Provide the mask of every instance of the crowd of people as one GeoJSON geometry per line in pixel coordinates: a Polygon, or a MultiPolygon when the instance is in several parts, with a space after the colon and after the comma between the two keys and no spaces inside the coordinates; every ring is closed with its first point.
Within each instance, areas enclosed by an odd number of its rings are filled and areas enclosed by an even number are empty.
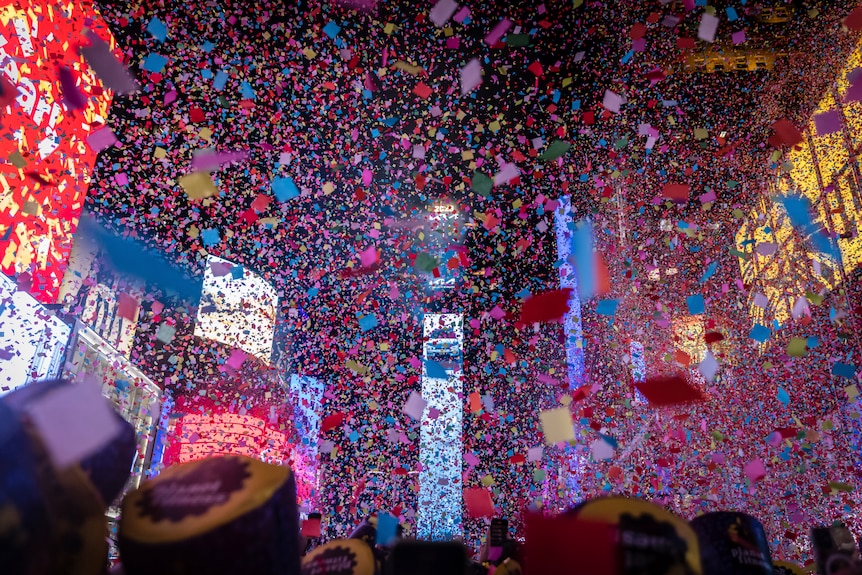
{"type": "MultiPolygon", "coordinates": [[[[22,574],[131,575],[204,573],[211,575],[251,572],[267,575],[417,575],[436,573],[475,575],[520,575],[526,573],[689,574],[752,573],[805,573],[799,565],[774,561],[763,525],[758,519],[740,511],[710,512],[687,521],[657,504],[634,498],[608,497],[586,500],[560,513],[527,513],[519,532],[512,532],[507,518],[491,517],[481,547],[472,549],[459,541],[420,541],[406,536],[399,519],[382,511],[366,516],[345,538],[329,540],[322,536],[321,521],[334,521],[332,513],[314,513],[301,517],[292,469],[241,456],[210,457],[173,466],[134,489],[124,489],[127,471],[135,455],[135,431],[90,384],[57,380],[33,383],[0,399],[0,516],[5,518],[0,535],[0,561],[5,573],[22,574]],[[106,506],[119,498],[121,507],[119,530],[120,562],[107,563],[106,506]],[[63,410],[89,415],[87,425],[64,426],[63,410]]],[[[855,574],[862,566],[853,534],[839,523],[811,529],[817,574],[827,575],[855,574]]]]}

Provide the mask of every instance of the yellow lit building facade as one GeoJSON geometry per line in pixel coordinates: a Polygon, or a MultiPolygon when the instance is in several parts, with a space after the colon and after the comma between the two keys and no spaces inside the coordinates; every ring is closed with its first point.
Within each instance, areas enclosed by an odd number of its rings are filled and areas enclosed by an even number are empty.
{"type": "Polygon", "coordinates": [[[862,55],[861,41],[821,99],[803,133],[804,141],[787,153],[777,173],[767,185],[767,194],[761,196],[745,218],[735,240],[743,280],[750,288],[749,312],[753,322],[768,325],[774,320],[782,324],[790,318],[793,307],[799,298],[835,288],[862,263],[862,180],[860,176],[859,155],[862,150],[862,101],[845,101],[855,73],[862,75],[862,55]],[[813,221],[832,235],[840,252],[840,262],[819,252],[793,229],[778,198],[789,193],[802,194],[812,203],[813,221]],[[837,109],[841,119],[841,130],[818,136],[814,116],[837,109]]]}

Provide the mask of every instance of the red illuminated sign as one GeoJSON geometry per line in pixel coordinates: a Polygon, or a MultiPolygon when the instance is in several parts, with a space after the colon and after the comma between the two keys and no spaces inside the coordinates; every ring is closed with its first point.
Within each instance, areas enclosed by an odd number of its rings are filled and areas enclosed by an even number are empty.
{"type": "Polygon", "coordinates": [[[105,124],[112,98],[78,52],[78,46],[88,43],[83,33],[89,29],[114,48],[114,40],[90,0],[79,0],[61,3],[47,0],[21,0],[0,8],[0,270],[8,275],[28,272],[32,279],[30,293],[44,303],[55,303],[71,248],[72,240],[83,206],[96,154],[86,143],[86,137],[105,124]],[[62,73],[68,86],[73,82],[86,101],[83,109],[71,110],[64,105],[60,82],[62,73]]]}
{"type": "Polygon", "coordinates": [[[179,397],[174,412],[183,415],[176,417],[168,436],[168,442],[162,461],[165,466],[196,460],[211,456],[234,455],[243,455],[277,465],[289,465],[295,474],[298,500],[301,504],[311,505],[318,496],[317,462],[308,460],[292,442],[295,435],[293,421],[279,417],[271,406],[262,404],[240,414],[227,409],[225,404],[206,398],[189,398],[179,397]]]}

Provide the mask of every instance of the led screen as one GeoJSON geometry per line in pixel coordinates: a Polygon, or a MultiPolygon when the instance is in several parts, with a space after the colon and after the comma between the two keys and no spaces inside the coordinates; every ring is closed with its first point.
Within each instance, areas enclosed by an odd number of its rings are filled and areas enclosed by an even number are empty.
{"type": "Polygon", "coordinates": [[[269,363],[272,350],[277,303],[278,299],[275,289],[253,273],[226,260],[211,255],[207,262],[200,305],[194,334],[198,337],[216,341],[244,351],[255,356],[265,363],[269,363]]]}
{"type": "Polygon", "coordinates": [[[30,382],[57,376],[62,368],[65,350],[71,329],[49,312],[30,295],[17,289],[17,285],[0,273],[0,396],[30,382]]]}
{"type": "Polygon", "coordinates": [[[105,124],[112,97],[93,73],[77,50],[85,40],[84,31],[90,29],[113,48],[114,40],[90,1],[58,2],[45,0],[24,0],[0,7],[0,77],[6,94],[16,98],[0,97],[0,113],[4,117],[0,129],[0,270],[8,275],[25,272],[32,275],[31,294],[44,303],[56,302],[75,231],[83,206],[96,153],[87,143],[87,137],[105,124]],[[65,67],[87,102],[83,109],[71,111],[63,105],[58,71],[65,67]]]}

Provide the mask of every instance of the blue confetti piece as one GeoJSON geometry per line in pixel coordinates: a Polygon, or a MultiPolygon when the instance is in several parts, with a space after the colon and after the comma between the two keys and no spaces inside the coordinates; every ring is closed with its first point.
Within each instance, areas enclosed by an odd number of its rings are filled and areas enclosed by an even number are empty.
{"type": "Polygon", "coordinates": [[[398,519],[390,514],[381,512],[377,516],[376,543],[378,545],[389,545],[396,536],[397,535],[398,519]]]}
{"type": "Polygon", "coordinates": [[[231,269],[231,275],[234,280],[242,280],[244,277],[244,266],[233,266],[231,269]]]}
{"type": "Polygon", "coordinates": [[[220,244],[220,235],[217,229],[213,228],[209,228],[201,231],[201,237],[204,245],[208,247],[220,244]]]}
{"type": "Polygon", "coordinates": [[[379,325],[376,316],[373,314],[369,314],[359,318],[358,322],[362,332],[367,332],[373,329],[379,325]]]}
{"type": "Polygon", "coordinates": [[[790,401],[790,396],[783,388],[779,387],[777,391],[777,398],[783,405],[788,405],[790,401]]]}
{"type": "Polygon", "coordinates": [[[810,203],[807,198],[800,196],[786,196],[780,200],[785,209],[793,227],[806,227],[811,223],[810,212],[810,203]]]}
{"type": "Polygon", "coordinates": [[[424,364],[425,368],[426,377],[433,379],[448,379],[448,374],[443,366],[436,362],[431,360],[425,360],[424,364]]]}
{"type": "Polygon", "coordinates": [[[715,261],[710,264],[701,277],[699,281],[702,285],[703,284],[716,273],[719,263],[718,261],[715,261]]]}
{"type": "Polygon", "coordinates": [[[594,239],[592,226],[588,221],[583,220],[577,223],[571,239],[571,251],[574,255],[578,284],[578,289],[581,300],[586,301],[596,295],[597,287],[597,281],[595,271],[595,256],[593,252],[594,239]]]}
{"type": "Polygon", "coordinates": [[[249,83],[245,81],[242,81],[240,87],[241,94],[244,99],[249,99],[253,100],[256,98],[256,94],[249,83]]]}
{"type": "Polygon", "coordinates": [[[214,90],[220,91],[224,88],[229,77],[227,73],[221,70],[216,73],[216,75],[213,84],[214,90]]]}
{"type": "Polygon", "coordinates": [[[291,177],[278,177],[273,179],[271,186],[276,199],[280,202],[284,202],[299,196],[299,191],[291,177]]]}
{"type": "Polygon", "coordinates": [[[734,7],[728,7],[725,9],[727,17],[730,22],[736,21],[738,19],[738,15],[734,7]]]}
{"type": "Polygon", "coordinates": [[[698,294],[687,297],[687,302],[688,310],[690,315],[699,315],[705,313],[705,301],[702,295],[698,294]]]}
{"type": "Polygon", "coordinates": [[[156,53],[150,53],[145,59],[142,67],[146,70],[153,73],[161,72],[164,68],[168,60],[167,58],[156,53]]]}
{"type": "Polygon", "coordinates": [[[215,47],[215,46],[212,42],[206,41],[201,47],[204,52],[208,53],[212,51],[215,47]]]}
{"type": "Polygon", "coordinates": [[[330,39],[334,39],[339,33],[341,29],[337,24],[332,21],[328,22],[323,29],[323,31],[330,39]]]}
{"type": "Polygon", "coordinates": [[[614,437],[600,433],[599,434],[603,441],[612,447],[616,450],[619,448],[618,441],[614,437]]]}
{"type": "Polygon", "coordinates": [[[761,343],[767,341],[771,335],[771,331],[768,327],[758,324],[754,325],[749,334],[749,338],[753,339],[761,343]]]}
{"type": "Polygon", "coordinates": [[[200,296],[201,282],[196,279],[190,279],[181,271],[158,254],[148,251],[144,246],[133,240],[115,235],[104,228],[92,217],[86,216],[81,218],[78,225],[78,237],[92,237],[102,249],[106,260],[119,274],[123,274],[149,282],[178,293],[182,297],[190,297],[195,298],[200,296]]]}
{"type": "Polygon", "coordinates": [[[154,38],[161,42],[165,41],[167,36],[167,26],[156,17],[153,17],[150,21],[147,27],[147,32],[151,34],[154,38]]]}
{"type": "Polygon", "coordinates": [[[596,309],[596,313],[600,315],[611,316],[615,315],[619,300],[602,300],[598,302],[596,309]]]}
{"type": "Polygon", "coordinates": [[[850,364],[846,364],[839,362],[833,364],[832,374],[837,376],[842,377],[849,379],[853,379],[855,376],[856,369],[855,365],[850,364]]]}

